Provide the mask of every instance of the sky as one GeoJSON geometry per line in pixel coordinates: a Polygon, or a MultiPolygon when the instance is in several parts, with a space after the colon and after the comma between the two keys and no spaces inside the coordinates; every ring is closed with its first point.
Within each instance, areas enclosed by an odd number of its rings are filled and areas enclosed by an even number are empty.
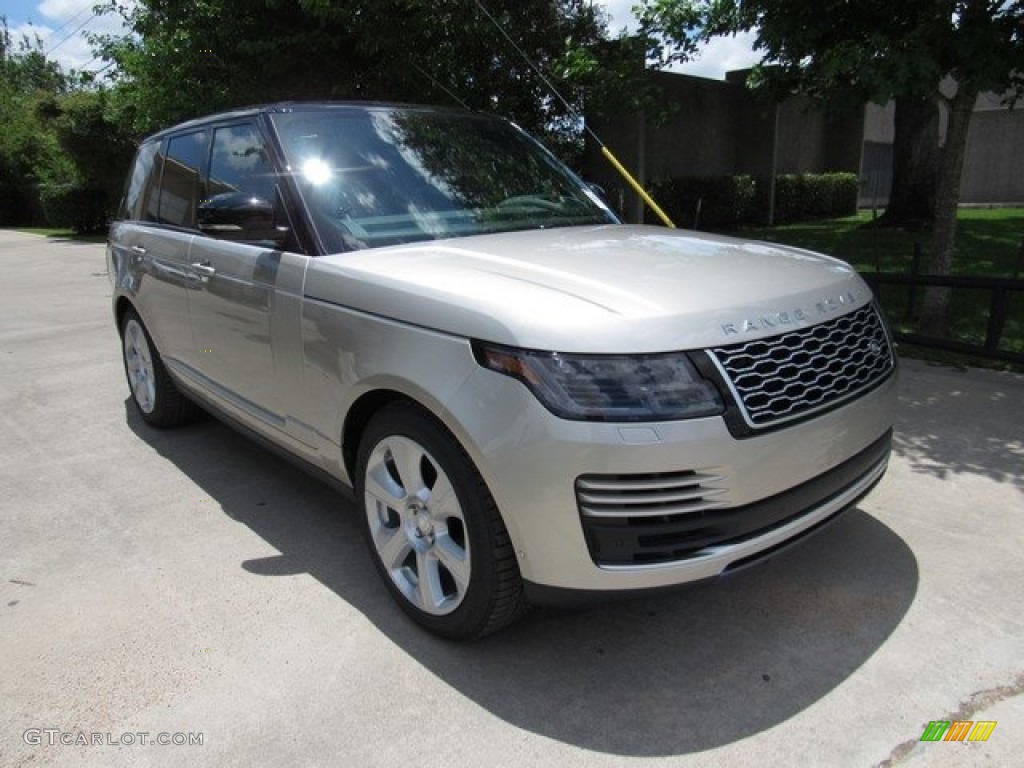
{"type": "MultiPolygon", "coordinates": [[[[84,36],[88,33],[107,33],[120,31],[120,22],[115,16],[96,16],[92,8],[99,0],[0,0],[0,16],[5,16],[14,41],[20,40],[23,33],[42,39],[44,51],[67,69],[95,71],[105,66],[103,61],[94,59],[89,45],[84,36]]],[[[752,35],[740,35],[735,37],[717,38],[705,47],[697,60],[672,67],[673,71],[694,75],[722,79],[726,71],[748,67],[757,61],[758,57],[752,50],[752,35]]],[[[625,28],[632,28],[635,24],[630,8],[640,0],[595,0],[596,4],[604,6],[610,17],[609,29],[613,35],[625,28]]]]}
{"type": "Polygon", "coordinates": [[[0,16],[6,17],[10,34],[15,45],[27,34],[32,41],[37,37],[42,40],[43,49],[48,57],[59,62],[66,69],[75,69],[81,71],[96,71],[105,66],[105,62],[95,58],[85,37],[86,33],[103,33],[118,32],[121,27],[118,17],[96,15],[92,8],[99,0],[0,0],[0,16]]]}
{"type": "MultiPolygon", "coordinates": [[[[760,58],[753,50],[754,34],[742,34],[732,37],[723,37],[714,39],[703,47],[697,60],[670,67],[671,71],[681,72],[690,75],[719,79],[723,79],[727,71],[747,68],[753,66],[760,58]]],[[[609,29],[613,36],[624,28],[632,30],[636,24],[631,9],[635,5],[640,4],[640,0],[596,0],[595,4],[604,6],[610,17],[609,29]]]]}

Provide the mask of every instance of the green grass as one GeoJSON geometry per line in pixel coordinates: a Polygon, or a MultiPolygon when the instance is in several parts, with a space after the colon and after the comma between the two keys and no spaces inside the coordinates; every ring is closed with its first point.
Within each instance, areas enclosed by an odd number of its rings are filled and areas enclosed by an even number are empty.
{"type": "MultiPolygon", "coordinates": [[[[927,273],[930,248],[930,232],[874,227],[870,213],[862,213],[855,216],[771,227],[747,227],[736,233],[743,237],[796,246],[836,256],[849,262],[862,272],[909,272],[916,243],[922,254],[921,273],[927,273]]],[[[1001,277],[1024,277],[1024,208],[966,209],[959,213],[953,274],[1001,277]]],[[[952,313],[952,338],[978,346],[984,344],[990,307],[990,292],[982,290],[954,289],[951,299],[952,313]]],[[[909,311],[911,290],[904,286],[882,286],[878,297],[897,330],[911,332],[916,320],[909,311]]],[[[1024,353],[1024,293],[1011,293],[1007,320],[1000,346],[1005,351],[1024,353]]],[[[932,359],[963,364],[980,364],[980,359],[920,348],[914,354],[932,359]]],[[[1021,366],[989,362],[984,365],[1021,370],[1021,366]]],[[[918,289],[916,306],[920,307],[922,289],[918,289]]]]}
{"type": "MultiPolygon", "coordinates": [[[[855,216],[769,227],[746,227],[735,233],[743,237],[798,246],[842,258],[862,271],[906,272],[909,268],[916,243],[920,245],[922,256],[922,271],[926,271],[931,247],[930,231],[913,231],[873,226],[871,214],[865,212],[855,216]]],[[[965,275],[1011,277],[1016,274],[1024,276],[1024,208],[1002,208],[998,209],[963,209],[958,217],[954,274],[965,275]]]]}

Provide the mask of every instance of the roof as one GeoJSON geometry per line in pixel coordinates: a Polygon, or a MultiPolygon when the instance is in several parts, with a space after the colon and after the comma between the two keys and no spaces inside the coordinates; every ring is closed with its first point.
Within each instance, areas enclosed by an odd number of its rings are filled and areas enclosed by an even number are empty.
{"type": "Polygon", "coordinates": [[[384,111],[427,111],[458,114],[475,114],[466,110],[457,108],[393,102],[353,101],[283,101],[228,110],[199,117],[170,126],[148,136],[145,141],[160,139],[169,134],[215,122],[251,117],[264,114],[329,110],[364,112],[379,110],[384,111]]]}

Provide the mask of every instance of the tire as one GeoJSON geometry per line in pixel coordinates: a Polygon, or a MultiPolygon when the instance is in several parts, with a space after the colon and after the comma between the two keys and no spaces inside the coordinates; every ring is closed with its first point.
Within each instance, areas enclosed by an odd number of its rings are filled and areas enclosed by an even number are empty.
{"type": "Polygon", "coordinates": [[[139,413],[148,424],[162,428],[174,427],[187,421],[194,414],[194,406],[179,390],[169,375],[149,334],[135,310],[128,310],[123,317],[121,328],[122,348],[125,371],[132,399],[139,413]]]}
{"type": "Polygon", "coordinates": [[[355,487],[371,557],[396,602],[418,624],[437,635],[456,640],[476,639],[511,623],[525,612],[526,604],[514,549],[493,498],[467,455],[450,434],[428,414],[410,403],[397,403],[385,407],[372,418],[363,435],[357,455],[355,487]]]}

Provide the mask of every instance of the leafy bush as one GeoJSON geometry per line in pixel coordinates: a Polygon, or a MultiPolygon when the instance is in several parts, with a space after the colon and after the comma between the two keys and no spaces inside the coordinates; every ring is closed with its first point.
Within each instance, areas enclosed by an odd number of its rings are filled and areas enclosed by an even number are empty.
{"type": "MultiPolygon", "coordinates": [[[[680,177],[654,183],[651,189],[652,195],[678,227],[706,229],[731,229],[743,224],[765,220],[767,216],[769,190],[765,179],[756,180],[747,174],[734,176],[680,177]]],[[[822,174],[784,174],[776,177],[775,204],[775,223],[783,223],[856,214],[859,184],[857,175],[852,173],[826,173],[822,174]]],[[[659,223],[653,212],[645,211],[645,220],[649,223],[659,223]]]]}
{"type": "Polygon", "coordinates": [[[40,225],[45,223],[45,216],[39,204],[38,197],[32,185],[18,184],[13,178],[9,179],[0,177],[0,226],[19,226],[40,225]]]}
{"type": "MultiPolygon", "coordinates": [[[[677,226],[685,228],[729,228],[750,220],[755,211],[756,187],[754,179],[746,175],[733,176],[687,177],[671,179],[655,183],[652,188],[652,195],[677,226]]],[[[649,223],[657,223],[657,220],[649,210],[644,216],[649,223]]]]}
{"type": "Polygon", "coordinates": [[[109,207],[107,190],[99,186],[80,184],[51,184],[40,186],[40,196],[48,224],[55,227],[68,227],[81,234],[103,231],[107,226],[111,218],[109,207]]]}
{"type": "MultiPolygon", "coordinates": [[[[775,223],[782,223],[800,221],[811,219],[837,217],[856,214],[859,184],[858,175],[851,173],[826,173],[822,174],[784,174],[776,177],[775,203],[775,223]]],[[[759,196],[765,209],[767,202],[766,188],[759,196]]]]}

